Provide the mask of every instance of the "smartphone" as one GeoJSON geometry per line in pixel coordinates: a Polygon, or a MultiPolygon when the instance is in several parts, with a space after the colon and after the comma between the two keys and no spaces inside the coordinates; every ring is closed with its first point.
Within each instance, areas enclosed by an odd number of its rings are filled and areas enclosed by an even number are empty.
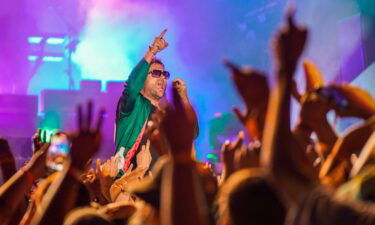
{"type": "Polygon", "coordinates": [[[66,134],[61,132],[58,132],[53,136],[51,138],[50,146],[48,150],[47,161],[47,165],[50,170],[55,171],[60,171],[64,168],[63,167],[65,161],[68,156],[70,149],[70,142],[67,135],[66,134]]]}
{"type": "Polygon", "coordinates": [[[348,102],[344,96],[336,90],[332,88],[328,87],[323,87],[316,90],[317,93],[322,96],[327,100],[329,101],[333,101],[337,108],[338,107],[340,109],[344,109],[348,107],[348,102]]]}

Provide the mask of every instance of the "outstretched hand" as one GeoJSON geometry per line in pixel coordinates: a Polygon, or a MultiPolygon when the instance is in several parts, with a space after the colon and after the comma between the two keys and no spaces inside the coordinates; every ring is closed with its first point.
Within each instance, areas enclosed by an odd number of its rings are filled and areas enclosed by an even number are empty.
{"type": "Polygon", "coordinates": [[[93,104],[90,100],[87,105],[87,113],[84,117],[82,110],[82,106],[80,104],[78,107],[78,121],[79,133],[72,135],[72,140],[71,155],[72,165],[73,165],[80,169],[84,168],[88,160],[94,156],[99,150],[101,142],[101,138],[100,131],[102,125],[104,113],[104,109],[100,111],[98,120],[97,121],[96,126],[93,126],[92,118],[93,114],[93,104]]]}

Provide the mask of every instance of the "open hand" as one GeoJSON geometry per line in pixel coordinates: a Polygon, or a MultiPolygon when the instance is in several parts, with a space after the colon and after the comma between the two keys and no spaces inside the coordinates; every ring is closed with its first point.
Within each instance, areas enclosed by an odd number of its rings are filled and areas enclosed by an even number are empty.
{"type": "Polygon", "coordinates": [[[79,132],[72,135],[72,142],[71,153],[72,165],[76,166],[79,169],[83,169],[90,158],[99,151],[101,140],[100,130],[101,128],[104,114],[104,110],[100,111],[96,126],[93,126],[92,121],[93,107],[93,103],[90,101],[87,106],[87,112],[86,116],[83,116],[82,107],[80,104],[78,107],[78,122],[79,132]]]}

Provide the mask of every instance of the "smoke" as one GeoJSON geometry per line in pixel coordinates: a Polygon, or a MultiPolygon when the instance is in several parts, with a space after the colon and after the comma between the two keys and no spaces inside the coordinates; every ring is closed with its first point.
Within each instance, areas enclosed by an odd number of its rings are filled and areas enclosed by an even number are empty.
{"type": "Polygon", "coordinates": [[[86,12],[87,16],[86,20],[86,24],[81,34],[80,41],[74,59],[75,63],[80,67],[83,79],[96,79],[104,81],[113,80],[125,80],[133,67],[142,56],[155,36],[166,26],[172,26],[166,12],[167,10],[161,6],[143,2],[135,2],[115,0],[82,0],[81,6],[81,10],[86,12]]]}

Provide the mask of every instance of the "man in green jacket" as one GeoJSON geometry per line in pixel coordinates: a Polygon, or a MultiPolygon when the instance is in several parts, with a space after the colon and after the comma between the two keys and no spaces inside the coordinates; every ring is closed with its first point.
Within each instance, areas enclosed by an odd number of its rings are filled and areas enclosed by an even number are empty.
{"type": "MultiPolygon", "coordinates": [[[[168,30],[164,30],[154,41],[144,57],[132,71],[125,85],[125,87],[117,107],[115,140],[116,148],[116,154],[120,159],[121,170],[120,175],[132,164],[136,167],[136,162],[135,157],[147,139],[144,134],[146,123],[149,117],[155,110],[159,108],[160,100],[164,99],[167,81],[170,75],[168,71],[166,71],[162,62],[154,58],[155,55],[166,48],[169,44],[162,38],[168,30]]],[[[189,104],[185,85],[183,81],[177,78],[173,82],[178,91],[183,99],[189,104]]],[[[152,150],[153,162],[157,156],[152,150]]]]}

